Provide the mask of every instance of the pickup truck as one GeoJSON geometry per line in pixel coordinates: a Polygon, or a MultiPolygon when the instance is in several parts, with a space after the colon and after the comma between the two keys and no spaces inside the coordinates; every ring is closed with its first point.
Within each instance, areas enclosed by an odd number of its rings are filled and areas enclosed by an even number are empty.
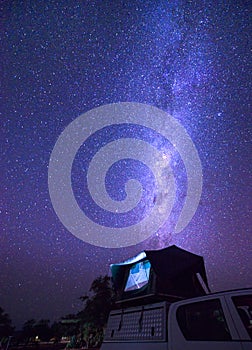
{"type": "Polygon", "coordinates": [[[163,301],[112,310],[109,317],[101,350],[220,350],[252,350],[252,289],[242,289],[238,290],[219,292],[174,302],[163,301]]]}

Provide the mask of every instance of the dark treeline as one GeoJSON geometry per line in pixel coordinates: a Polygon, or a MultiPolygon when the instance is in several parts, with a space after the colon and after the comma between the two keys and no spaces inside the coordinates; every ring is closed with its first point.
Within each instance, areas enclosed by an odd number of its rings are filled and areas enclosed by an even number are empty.
{"type": "Polygon", "coordinates": [[[93,347],[99,347],[103,338],[103,334],[111,307],[113,302],[114,296],[110,277],[106,276],[100,276],[92,282],[88,295],[79,296],[83,303],[83,308],[78,313],[62,316],[59,320],[50,325],[50,320],[42,319],[38,321],[31,319],[26,321],[23,326],[21,331],[15,331],[10,318],[8,314],[0,307],[0,349],[6,349],[15,346],[32,344],[37,345],[41,342],[46,342],[50,341],[54,343],[58,343],[64,339],[70,340],[65,347],[69,348],[84,347],[88,348],[93,347]]]}

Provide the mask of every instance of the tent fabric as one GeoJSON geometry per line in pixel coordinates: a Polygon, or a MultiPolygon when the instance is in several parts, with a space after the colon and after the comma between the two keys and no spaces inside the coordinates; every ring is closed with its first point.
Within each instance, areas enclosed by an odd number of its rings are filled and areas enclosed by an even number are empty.
{"type": "Polygon", "coordinates": [[[160,250],[148,250],[141,253],[133,258],[121,263],[111,265],[111,270],[114,286],[118,299],[132,298],[139,295],[155,294],[162,293],[172,295],[183,296],[187,297],[205,294],[203,289],[196,277],[197,272],[201,275],[202,279],[207,287],[208,289],[208,284],[203,257],[197,255],[173,245],[160,250]],[[138,290],[126,292],[124,290],[125,284],[127,280],[130,269],[136,262],[144,261],[145,260],[149,260],[151,265],[151,270],[149,284],[138,290]]]}
{"type": "Polygon", "coordinates": [[[158,276],[165,276],[168,278],[172,278],[182,273],[186,270],[196,273],[200,273],[206,285],[207,285],[207,279],[205,270],[203,257],[199,256],[173,245],[169,247],[159,250],[145,251],[147,259],[150,260],[152,266],[154,270],[158,276]]]}

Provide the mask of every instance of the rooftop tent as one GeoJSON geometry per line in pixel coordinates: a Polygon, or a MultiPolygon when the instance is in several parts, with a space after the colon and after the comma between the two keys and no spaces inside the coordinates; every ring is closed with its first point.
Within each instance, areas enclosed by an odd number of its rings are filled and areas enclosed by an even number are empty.
{"type": "Polygon", "coordinates": [[[142,252],[135,257],[121,263],[111,265],[111,269],[114,286],[118,301],[122,301],[140,297],[155,296],[186,297],[196,296],[206,294],[206,289],[209,290],[204,264],[203,257],[199,256],[173,245],[161,250],[152,250],[142,252]]]}

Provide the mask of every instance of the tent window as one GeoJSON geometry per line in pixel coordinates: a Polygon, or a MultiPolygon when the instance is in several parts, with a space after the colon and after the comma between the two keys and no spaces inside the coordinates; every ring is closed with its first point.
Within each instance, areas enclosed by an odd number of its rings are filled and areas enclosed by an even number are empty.
{"type": "Polygon", "coordinates": [[[148,260],[146,260],[135,264],[130,268],[126,284],[124,290],[125,292],[139,289],[148,284],[149,280],[151,264],[148,260]]]}

